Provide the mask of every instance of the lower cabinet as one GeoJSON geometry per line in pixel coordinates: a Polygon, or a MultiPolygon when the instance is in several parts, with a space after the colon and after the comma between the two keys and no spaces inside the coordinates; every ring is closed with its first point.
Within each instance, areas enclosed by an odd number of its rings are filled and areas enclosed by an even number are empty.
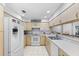
{"type": "Polygon", "coordinates": [[[30,46],[31,44],[31,36],[30,35],[26,35],[26,46],[30,46]]]}
{"type": "Polygon", "coordinates": [[[3,56],[3,32],[0,32],[0,56],[3,56]]]}
{"type": "Polygon", "coordinates": [[[62,50],[63,49],[58,48],[58,56],[67,56],[69,55],[62,50]]]}
{"type": "Polygon", "coordinates": [[[51,53],[50,49],[51,47],[50,42],[46,36],[46,48],[49,55],[50,57],[51,53]]]}
{"type": "Polygon", "coordinates": [[[52,41],[48,39],[46,39],[46,48],[49,55],[50,56],[68,56],[68,54],[66,53],[60,48],[52,41]]]}
{"type": "Polygon", "coordinates": [[[51,45],[50,50],[51,51],[50,56],[58,56],[58,48],[51,40],[50,43],[50,47],[51,45]]]}
{"type": "Polygon", "coordinates": [[[46,36],[40,36],[40,46],[45,46],[46,38],[46,36]]]}

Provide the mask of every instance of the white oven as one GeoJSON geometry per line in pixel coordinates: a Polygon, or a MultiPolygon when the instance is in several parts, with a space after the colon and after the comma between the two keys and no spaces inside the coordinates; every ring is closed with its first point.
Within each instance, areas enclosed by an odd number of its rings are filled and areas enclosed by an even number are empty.
{"type": "Polygon", "coordinates": [[[40,29],[38,28],[34,28],[36,29],[32,29],[32,36],[31,45],[34,46],[39,46],[40,44],[40,29]]]}

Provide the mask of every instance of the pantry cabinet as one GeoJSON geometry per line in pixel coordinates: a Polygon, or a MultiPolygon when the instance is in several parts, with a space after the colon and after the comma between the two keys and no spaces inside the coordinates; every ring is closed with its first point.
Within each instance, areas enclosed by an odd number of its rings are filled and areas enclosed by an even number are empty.
{"type": "Polygon", "coordinates": [[[4,13],[4,9],[0,4],[0,56],[4,55],[3,54],[3,32],[4,34],[3,29],[3,19],[4,13]]]}
{"type": "Polygon", "coordinates": [[[4,55],[3,54],[3,32],[0,32],[0,56],[4,55]]]}
{"type": "Polygon", "coordinates": [[[4,13],[3,8],[0,4],[0,31],[3,31],[3,19],[4,13]]]}

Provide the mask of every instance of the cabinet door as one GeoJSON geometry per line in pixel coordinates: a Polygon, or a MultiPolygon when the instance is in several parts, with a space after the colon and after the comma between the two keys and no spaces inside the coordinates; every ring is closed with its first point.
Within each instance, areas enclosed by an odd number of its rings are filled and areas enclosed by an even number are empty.
{"type": "Polygon", "coordinates": [[[3,8],[0,4],[0,56],[4,55],[3,54],[3,18],[4,14],[3,16],[4,11],[3,13],[3,8]]]}
{"type": "Polygon", "coordinates": [[[62,23],[74,20],[78,18],[79,18],[79,4],[75,4],[71,6],[71,7],[61,14],[62,23]]]}
{"type": "Polygon", "coordinates": [[[27,22],[26,25],[26,30],[32,30],[32,23],[31,22],[27,22]]]}
{"type": "Polygon", "coordinates": [[[49,30],[49,24],[44,22],[41,22],[40,27],[41,30],[49,30]]]}
{"type": "Polygon", "coordinates": [[[40,43],[41,46],[45,46],[45,39],[46,37],[45,36],[41,36],[40,43]]]}
{"type": "Polygon", "coordinates": [[[26,38],[26,45],[29,46],[31,45],[31,36],[27,35],[26,38]]]}
{"type": "Polygon", "coordinates": [[[39,23],[33,22],[32,24],[32,28],[40,28],[40,21],[39,23]]]}
{"type": "Polygon", "coordinates": [[[4,55],[3,54],[3,32],[0,32],[0,56],[4,55]]]}
{"type": "Polygon", "coordinates": [[[0,31],[3,31],[3,8],[4,7],[0,6],[0,31]]]}
{"type": "Polygon", "coordinates": [[[58,55],[61,56],[68,56],[68,54],[66,54],[63,50],[59,48],[58,51],[58,55]]]}
{"type": "Polygon", "coordinates": [[[58,48],[51,40],[50,42],[50,55],[53,56],[58,56],[58,48]]]}

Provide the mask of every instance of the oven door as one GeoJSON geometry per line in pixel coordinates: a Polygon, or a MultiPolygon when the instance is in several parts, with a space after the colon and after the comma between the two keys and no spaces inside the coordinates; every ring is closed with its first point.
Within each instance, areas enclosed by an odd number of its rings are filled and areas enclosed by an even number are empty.
{"type": "Polygon", "coordinates": [[[31,45],[34,46],[39,46],[40,44],[40,36],[32,36],[31,45]]]}

